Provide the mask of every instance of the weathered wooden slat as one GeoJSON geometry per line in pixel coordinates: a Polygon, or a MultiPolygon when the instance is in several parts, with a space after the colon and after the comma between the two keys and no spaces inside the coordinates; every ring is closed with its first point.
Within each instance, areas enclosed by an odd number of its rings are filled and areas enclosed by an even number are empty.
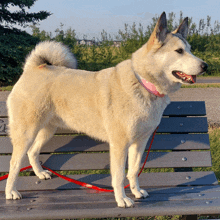
{"type": "MultiPolygon", "coordinates": [[[[45,166],[50,168],[54,170],[84,170],[91,169],[89,170],[98,169],[110,169],[109,160],[109,153],[90,153],[88,154],[65,154],[43,155],[45,154],[40,155],[40,160],[45,166]]],[[[193,152],[186,151],[182,152],[151,152],[149,155],[148,160],[144,168],[166,168],[173,167],[171,168],[186,167],[207,167],[211,166],[211,156],[209,151],[201,152],[193,152]]],[[[11,156],[0,156],[0,172],[8,172],[9,168],[9,163],[11,156]]],[[[22,167],[25,167],[29,165],[29,161],[27,156],[22,163],[22,167]]],[[[145,152],[142,159],[142,164],[146,156],[145,152]]]]}
{"type": "MultiPolygon", "coordinates": [[[[48,203],[41,204],[39,205],[35,203],[24,206],[19,205],[18,201],[15,201],[16,206],[4,207],[0,207],[1,214],[0,219],[19,219],[23,220],[28,219],[58,219],[93,218],[131,217],[130,216],[136,217],[145,216],[168,215],[194,215],[207,213],[208,215],[215,214],[219,214],[219,198],[215,198],[207,200],[189,200],[171,201],[167,200],[163,201],[141,201],[135,203],[135,209],[129,209],[117,208],[115,203],[113,199],[109,202],[105,202],[106,196],[99,195],[99,201],[98,203],[90,201],[86,203],[73,204],[68,201],[69,197],[65,198],[67,202],[61,204],[56,202],[47,204],[48,203]],[[209,207],[206,203],[210,201],[209,207]]],[[[59,193],[57,193],[57,198],[53,200],[56,201],[60,199],[59,193]]]]}
{"type": "MultiPolygon", "coordinates": [[[[59,204],[71,203],[72,204],[81,204],[81,205],[85,204],[89,202],[95,202],[97,203],[102,202],[106,203],[110,202],[114,202],[114,199],[112,193],[105,193],[105,197],[101,197],[101,202],[99,196],[94,195],[95,191],[94,193],[88,191],[87,195],[83,192],[86,190],[82,190],[81,196],[79,191],[78,190],[77,195],[74,191],[70,190],[72,191],[66,191],[72,194],[71,196],[66,193],[58,193],[58,194],[63,196],[59,198],[59,204]],[[68,203],[67,200],[67,196],[68,198],[68,203]]],[[[161,201],[179,201],[188,199],[195,200],[199,197],[199,194],[194,192],[195,193],[170,193],[169,196],[165,193],[154,193],[154,191],[151,191],[150,195],[148,198],[140,200],[139,199],[135,199],[136,202],[140,202],[161,201]]],[[[57,197],[48,193],[45,197],[42,193],[42,198],[40,199],[36,198],[35,202],[42,204],[42,205],[47,204],[52,204],[57,198],[57,197]]],[[[202,200],[206,199],[210,199],[211,197],[220,198],[220,194],[219,190],[214,192],[209,192],[204,194],[202,200]]],[[[27,205],[27,201],[25,198],[24,200],[20,200],[20,204],[18,205],[22,206],[27,205]]],[[[4,199],[0,199],[0,204],[4,206],[7,206],[3,200],[4,199]]],[[[134,197],[130,192],[126,193],[132,198],[134,199],[134,197]]],[[[10,200],[8,203],[10,204],[10,200]]],[[[102,195],[104,194],[103,192],[102,195]]]]}
{"type": "MultiPolygon", "coordinates": [[[[162,118],[161,122],[159,126],[158,133],[207,133],[208,131],[208,125],[207,118],[205,117],[188,117],[190,118],[184,117],[172,117],[170,118],[162,118]]],[[[7,127],[8,123],[8,119],[6,118],[0,118],[0,135],[7,135],[8,131],[7,127]]],[[[72,134],[76,133],[76,132],[69,130],[62,129],[58,129],[56,133],[59,134],[72,134]]]]}
{"type": "MultiPolygon", "coordinates": [[[[180,194],[191,193],[189,194],[196,193],[200,193],[202,197],[203,196],[207,193],[211,193],[220,191],[220,187],[217,183],[217,185],[191,186],[181,186],[175,187],[177,186],[159,187],[142,187],[145,189],[151,194],[156,194],[154,195],[160,196],[161,194],[165,194],[169,195],[174,194],[180,194]]],[[[61,197],[69,195],[70,196],[84,196],[96,193],[97,195],[97,191],[95,190],[84,188],[85,189],[73,190],[70,189],[66,190],[43,190],[45,189],[39,190],[24,190],[28,192],[20,191],[25,195],[24,198],[30,198],[37,197],[39,194],[41,198],[51,197],[55,197],[56,199],[56,192],[58,192],[61,197]]],[[[0,191],[0,203],[0,207],[3,206],[8,205],[6,204],[4,195],[1,194],[4,191],[0,191]]],[[[20,200],[21,205],[31,202],[24,199],[25,200],[20,200]]],[[[131,194],[130,189],[126,187],[125,191],[128,195],[131,194]]],[[[101,194],[105,195],[109,195],[112,193],[104,192],[98,192],[101,194]]],[[[10,202],[7,204],[10,205],[10,202]]],[[[23,177],[19,177],[19,179],[21,178],[23,177]]],[[[48,180],[43,180],[46,181],[48,180]]]]}
{"type": "Polygon", "coordinates": [[[9,115],[7,113],[6,102],[2,102],[1,100],[0,105],[0,117],[6,117],[9,115]]]}
{"type": "MultiPolygon", "coordinates": [[[[182,215],[205,214],[219,214],[220,198],[220,186],[211,189],[211,190],[204,193],[202,188],[200,192],[192,192],[192,187],[181,187],[174,188],[176,194],[169,194],[163,193],[167,188],[161,189],[161,194],[158,195],[157,189],[149,191],[150,196],[148,198],[140,200],[135,200],[135,209],[127,209],[117,208],[114,199],[113,193],[95,193],[93,194],[86,190],[56,191],[49,191],[44,193],[38,192],[23,192],[24,199],[20,200],[10,201],[5,201],[3,192],[0,195],[1,204],[0,209],[1,212],[0,219],[57,219],[68,218],[66,219],[75,218],[91,218],[95,217],[97,218],[116,217],[143,216],[166,215],[182,215]],[[81,196],[77,194],[81,192],[81,196]]],[[[133,195],[127,193],[128,196],[134,199],[133,195]]],[[[198,187],[195,191],[199,191],[198,187]]]]}
{"type": "Polygon", "coordinates": [[[205,102],[203,101],[190,101],[180,102],[176,101],[178,102],[171,102],[167,107],[165,110],[163,115],[166,116],[205,116],[206,114],[205,102]]]}
{"type": "MultiPolygon", "coordinates": [[[[142,173],[139,177],[139,182],[141,187],[155,187],[188,186],[198,186],[213,185],[217,185],[218,182],[213,171],[208,171],[206,172],[181,172],[159,173],[142,173]]],[[[49,180],[41,180],[35,176],[20,176],[18,180],[17,187],[18,190],[53,190],[57,189],[61,190],[78,189],[84,188],[80,186],[62,179],[55,176],[49,180]]],[[[101,187],[107,188],[111,188],[111,178],[110,174],[82,174],[80,175],[68,175],[68,177],[81,181],[101,187]]],[[[5,191],[6,180],[0,182],[0,191],[5,191]]],[[[126,178],[125,185],[130,184],[126,178]]]]}
{"type": "Polygon", "coordinates": [[[8,119],[6,118],[0,118],[0,135],[7,135],[8,133],[8,126],[7,128],[8,123],[8,119]]]}
{"type": "MultiPolygon", "coordinates": [[[[83,205],[89,202],[94,202],[98,203],[102,202],[106,203],[111,202],[109,203],[114,202],[114,199],[112,193],[105,194],[104,198],[103,196],[99,197],[98,195],[92,194],[88,195],[90,193],[89,191],[87,195],[87,196],[82,198],[82,195],[76,195],[73,193],[74,195],[61,194],[65,196],[59,198],[59,202],[56,203],[63,204],[68,203],[75,204],[75,205],[79,204],[83,205]],[[66,201],[67,197],[68,198],[68,202],[66,201]],[[101,197],[101,202],[100,200],[101,197]]],[[[145,199],[140,200],[138,199],[134,199],[134,196],[130,193],[128,193],[129,196],[135,200],[136,203],[141,202],[162,201],[183,201],[187,199],[195,200],[199,197],[199,193],[195,193],[175,194],[171,193],[168,198],[167,194],[160,193],[162,194],[151,193],[149,197],[145,199]]],[[[48,196],[48,193],[47,196],[43,197],[43,199],[38,199],[38,198],[33,202],[37,202],[42,205],[46,204],[50,204],[54,203],[54,200],[58,200],[56,196],[48,196]]],[[[213,198],[220,198],[220,192],[216,191],[218,192],[211,192],[204,194],[202,200],[213,198]]],[[[20,206],[22,206],[26,205],[27,200],[21,200],[20,202],[20,206]]],[[[3,201],[3,207],[6,206],[3,201]]],[[[86,195],[84,194],[83,194],[84,197],[86,195]]],[[[69,191],[69,193],[71,192],[73,191],[69,191]]],[[[58,194],[60,194],[59,191],[58,194]]]]}
{"type": "Polygon", "coordinates": [[[158,133],[207,133],[208,131],[208,125],[207,118],[205,117],[173,117],[169,118],[162,118],[161,122],[159,126],[158,133]]]}
{"type": "MultiPolygon", "coordinates": [[[[209,134],[166,134],[162,135],[156,135],[151,149],[154,150],[201,150],[199,149],[205,150],[210,149],[209,138],[209,134]]],[[[95,151],[93,152],[102,151],[109,151],[109,146],[107,143],[103,143],[92,139],[87,136],[80,136],[54,136],[42,149],[41,153],[58,152],[79,152],[88,151],[88,152],[95,151]]],[[[5,154],[12,153],[12,145],[9,137],[0,137],[0,154],[5,154]]],[[[146,147],[148,149],[151,139],[150,139],[146,147]]]]}
{"type": "MultiPolygon", "coordinates": [[[[165,134],[161,135],[157,135],[155,136],[154,141],[152,145],[152,150],[197,150],[201,149],[205,150],[210,149],[209,135],[207,134],[165,134]]],[[[150,145],[151,139],[148,142],[146,149],[148,149],[149,145],[150,145]]]]}
{"type": "MultiPolygon", "coordinates": [[[[156,194],[154,195],[160,196],[161,194],[165,194],[169,195],[174,194],[180,194],[191,193],[189,194],[196,193],[201,193],[199,194],[204,195],[207,193],[211,193],[220,191],[220,186],[218,185],[208,185],[202,186],[198,185],[200,186],[181,186],[175,187],[177,186],[159,187],[142,187],[145,189],[151,194],[156,194]]],[[[70,190],[62,190],[56,189],[58,190],[43,190],[45,189],[39,190],[25,190],[28,192],[20,191],[25,195],[24,198],[30,197],[29,198],[37,197],[39,194],[41,198],[51,197],[55,197],[56,199],[56,192],[58,192],[61,197],[69,195],[70,196],[84,196],[96,193],[96,195],[98,191],[85,188],[84,189],[74,190],[68,189],[70,190]]],[[[0,191],[0,202],[0,207],[6,205],[10,205],[10,201],[8,204],[5,201],[5,197],[1,193],[4,191],[0,191]]],[[[20,200],[21,205],[31,202],[24,199],[25,200],[20,200]]],[[[126,187],[125,191],[128,195],[131,194],[130,189],[126,187]]],[[[110,195],[112,193],[104,192],[100,192],[100,194],[106,195],[110,195]]],[[[19,177],[19,179],[21,178],[23,177],[19,177]]],[[[48,180],[43,180],[46,181],[48,180]]]]}
{"type": "MultiPolygon", "coordinates": [[[[167,107],[164,112],[164,115],[169,116],[202,116],[206,115],[205,102],[203,101],[194,101],[192,102],[188,101],[184,101],[186,102],[180,101],[182,102],[171,102],[167,107]]],[[[0,102],[0,117],[7,117],[8,115],[7,113],[6,102],[0,102]]]]}

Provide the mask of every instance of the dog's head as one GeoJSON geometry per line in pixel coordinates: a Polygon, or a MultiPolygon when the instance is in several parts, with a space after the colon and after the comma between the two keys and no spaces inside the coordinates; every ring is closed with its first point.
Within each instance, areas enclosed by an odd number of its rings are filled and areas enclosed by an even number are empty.
{"type": "Polygon", "coordinates": [[[176,91],[180,87],[182,83],[187,84],[192,84],[196,82],[196,76],[201,74],[206,71],[208,66],[205,62],[198,58],[193,55],[190,50],[191,48],[189,44],[186,40],[187,35],[188,31],[188,18],[185,18],[177,29],[170,34],[167,29],[167,24],[166,15],[164,11],[158,20],[158,21],[153,32],[150,37],[147,43],[141,48],[133,54],[132,59],[132,64],[135,72],[140,75],[147,80],[155,84],[162,92],[166,94],[170,92],[176,91]]]}

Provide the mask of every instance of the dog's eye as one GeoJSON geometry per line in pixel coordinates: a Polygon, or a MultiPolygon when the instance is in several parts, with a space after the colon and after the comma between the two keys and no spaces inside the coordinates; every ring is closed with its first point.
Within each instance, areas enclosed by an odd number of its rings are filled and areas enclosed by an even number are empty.
{"type": "Polygon", "coordinates": [[[176,53],[183,54],[184,50],[181,48],[180,48],[175,51],[178,52],[176,53]]]}

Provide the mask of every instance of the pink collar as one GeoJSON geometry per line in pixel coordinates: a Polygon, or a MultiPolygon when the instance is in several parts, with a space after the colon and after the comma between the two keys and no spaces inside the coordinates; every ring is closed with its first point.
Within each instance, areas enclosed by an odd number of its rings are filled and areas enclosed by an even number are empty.
{"type": "Polygon", "coordinates": [[[152,94],[153,94],[159,97],[163,97],[165,96],[164,94],[160,94],[156,88],[156,86],[150,82],[147,81],[136,73],[135,74],[135,75],[139,82],[146,90],[152,94]]]}

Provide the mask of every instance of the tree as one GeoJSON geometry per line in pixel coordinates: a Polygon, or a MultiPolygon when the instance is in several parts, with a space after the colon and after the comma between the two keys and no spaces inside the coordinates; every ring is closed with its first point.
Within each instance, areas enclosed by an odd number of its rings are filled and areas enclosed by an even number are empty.
{"type": "Polygon", "coordinates": [[[32,36],[37,38],[41,41],[51,40],[52,38],[52,34],[50,31],[49,33],[44,30],[42,31],[41,32],[39,26],[38,28],[36,24],[34,24],[29,26],[32,30],[32,36]]]}
{"type": "Polygon", "coordinates": [[[29,13],[25,11],[27,7],[29,9],[37,0],[1,0],[0,3],[0,86],[5,85],[12,83],[17,80],[20,75],[22,71],[22,64],[27,54],[39,40],[39,39],[30,35],[24,31],[22,31],[14,27],[14,25],[19,25],[22,27],[26,27],[30,23],[35,23],[42,20],[46,19],[51,13],[45,11],[41,11],[37,13],[29,13]],[[11,6],[17,6],[20,10],[11,13],[11,6]]]}
{"type": "Polygon", "coordinates": [[[37,13],[29,13],[25,11],[25,7],[29,8],[28,9],[38,0],[1,0],[0,5],[0,26],[10,27],[14,24],[16,24],[20,25],[24,27],[26,23],[33,23],[46,19],[51,13],[45,11],[41,11],[37,13]],[[17,6],[21,9],[20,11],[10,12],[9,8],[11,7],[9,6],[17,6]]]}

